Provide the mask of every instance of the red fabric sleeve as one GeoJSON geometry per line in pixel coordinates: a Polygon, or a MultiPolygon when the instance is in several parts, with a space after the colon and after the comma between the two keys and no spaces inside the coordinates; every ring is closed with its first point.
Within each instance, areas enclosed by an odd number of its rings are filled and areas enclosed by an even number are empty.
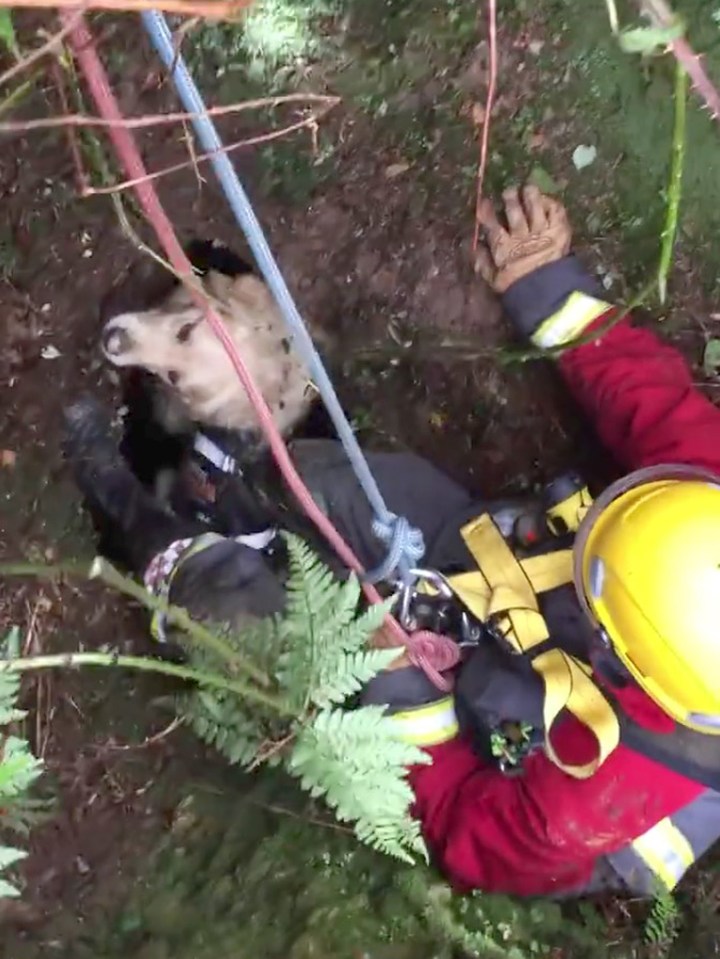
{"type": "MultiPolygon", "coordinates": [[[[622,321],[596,342],[582,345],[562,355],[559,362],[560,369],[572,392],[593,421],[603,443],[623,467],[631,470],[661,463],[692,465],[720,473],[720,410],[693,387],[690,371],[681,355],[673,348],[663,343],[650,331],[633,327],[626,321],[622,321]]],[[[608,315],[597,320],[602,325],[608,315]]]]}
{"type": "MultiPolygon", "coordinates": [[[[701,793],[702,787],[620,745],[591,779],[574,780],[551,763],[541,751],[529,757],[522,777],[507,777],[494,767],[483,767],[467,742],[459,738],[431,750],[434,764],[414,768],[409,775],[416,794],[415,813],[421,820],[426,839],[437,864],[460,889],[480,888],[486,891],[529,896],[578,891],[589,881],[597,856],[617,850],[701,793]]],[[[570,716],[553,740],[565,761],[586,761],[597,746],[588,731],[570,716]]]]}

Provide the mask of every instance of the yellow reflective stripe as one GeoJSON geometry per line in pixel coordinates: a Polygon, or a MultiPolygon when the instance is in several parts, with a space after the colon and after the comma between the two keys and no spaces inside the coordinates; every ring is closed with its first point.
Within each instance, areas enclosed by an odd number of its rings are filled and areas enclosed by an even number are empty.
{"type": "Polygon", "coordinates": [[[576,338],[596,319],[611,309],[612,305],[575,290],[567,299],[562,307],[558,311],[543,322],[531,338],[535,346],[546,349],[564,344],[576,338]]]}
{"type": "Polygon", "coordinates": [[[405,742],[420,746],[432,746],[448,741],[456,736],[458,732],[458,725],[452,697],[446,697],[432,704],[392,714],[391,718],[397,727],[398,737],[405,742]]]}
{"type": "Polygon", "coordinates": [[[669,889],[673,889],[695,860],[693,849],[689,842],[679,829],[673,824],[670,818],[664,818],[644,834],[633,841],[632,848],[656,877],[669,889]]]}

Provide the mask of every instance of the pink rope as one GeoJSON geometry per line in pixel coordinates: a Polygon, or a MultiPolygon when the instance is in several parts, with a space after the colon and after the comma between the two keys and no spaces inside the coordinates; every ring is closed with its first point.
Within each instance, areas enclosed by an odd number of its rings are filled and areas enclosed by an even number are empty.
{"type": "Polygon", "coordinates": [[[477,251],[480,235],[480,224],[479,215],[480,207],[484,194],[484,184],[487,166],[491,118],[496,92],[498,65],[497,38],[497,17],[496,0],[488,0],[488,15],[489,70],[488,83],[484,112],[479,164],[476,182],[475,222],[472,248],[473,254],[477,251]]]}
{"type": "MultiPolygon", "coordinates": [[[[191,283],[188,288],[197,304],[204,310],[209,325],[223,346],[255,410],[276,462],[289,488],[304,511],[349,569],[360,575],[365,571],[356,555],[315,502],[293,463],[283,439],[276,426],[269,408],[238,352],[221,318],[205,296],[191,283]]],[[[131,130],[123,126],[111,125],[107,131],[117,155],[129,178],[137,181],[134,186],[138,199],[172,266],[182,276],[192,277],[192,268],[161,204],[153,183],[147,179],[147,173],[131,130]]],[[[92,35],[84,18],[75,21],[77,11],[61,10],[59,16],[65,27],[71,28],[69,36],[73,51],[101,117],[115,124],[123,119],[117,100],[110,87],[107,75],[97,53],[92,35]]],[[[384,626],[400,644],[406,647],[411,657],[415,656],[417,663],[440,688],[448,688],[448,681],[440,675],[441,671],[450,668],[459,661],[459,648],[450,638],[428,633],[417,634],[417,650],[415,636],[408,636],[394,617],[387,615],[384,626]]],[[[371,603],[382,602],[380,595],[372,584],[363,583],[364,594],[371,603]]]]}

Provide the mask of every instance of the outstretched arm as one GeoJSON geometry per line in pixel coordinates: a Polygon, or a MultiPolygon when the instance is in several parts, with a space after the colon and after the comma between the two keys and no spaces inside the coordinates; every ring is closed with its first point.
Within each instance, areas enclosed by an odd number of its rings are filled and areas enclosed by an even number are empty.
{"type": "Polygon", "coordinates": [[[625,468],[634,469],[660,463],[694,465],[720,473],[720,411],[693,387],[690,371],[679,353],[647,330],[633,327],[628,316],[603,333],[617,309],[604,300],[596,282],[569,253],[570,229],[563,206],[528,186],[520,194],[514,189],[504,193],[507,227],[501,224],[489,202],[481,209],[489,250],[481,264],[484,275],[502,295],[505,308],[516,329],[537,346],[548,350],[581,338],[581,345],[566,350],[559,357],[559,368],[575,397],[592,420],[604,444],[625,468]],[[599,338],[589,338],[595,328],[599,338]]]}

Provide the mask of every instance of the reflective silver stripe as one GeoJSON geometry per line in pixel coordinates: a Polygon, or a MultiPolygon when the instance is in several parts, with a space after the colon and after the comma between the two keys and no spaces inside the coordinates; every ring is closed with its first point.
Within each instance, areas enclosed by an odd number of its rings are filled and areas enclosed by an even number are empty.
{"type": "Polygon", "coordinates": [[[224,452],[216,443],[202,433],[197,433],[194,439],[193,447],[195,451],[205,458],[217,468],[224,473],[230,474],[235,472],[237,464],[234,458],[224,452]]]}
{"type": "Polygon", "coordinates": [[[694,861],[693,849],[688,840],[672,821],[666,817],[641,836],[633,841],[632,847],[650,870],[668,889],[673,889],[694,861]]]}
{"type": "Polygon", "coordinates": [[[610,309],[611,305],[580,292],[574,291],[558,311],[542,323],[531,338],[533,343],[540,348],[546,349],[561,345],[574,339],[596,319],[610,309]]]}
{"type": "Polygon", "coordinates": [[[452,697],[447,697],[431,704],[400,712],[394,713],[391,717],[397,727],[399,738],[406,742],[421,746],[429,746],[448,741],[456,736],[458,732],[458,725],[452,697]]]}

